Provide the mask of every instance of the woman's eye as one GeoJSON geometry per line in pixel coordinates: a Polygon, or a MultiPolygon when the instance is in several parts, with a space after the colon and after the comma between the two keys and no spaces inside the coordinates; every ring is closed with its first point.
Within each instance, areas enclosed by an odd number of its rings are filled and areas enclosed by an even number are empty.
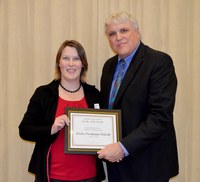
{"type": "Polygon", "coordinates": [[[64,57],[61,59],[65,60],[69,60],[69,58],[68,57],[64,57]]]}
{"type": "Polygon", "coordinates": [[[80,59],[80,57],[71,57],[71,58],[67,56],[63,56],[62,59],[66,61],[71,61],[69,60],[75,61],[79,61],[80,59]]]}
{"type": "Polygon", "coordinates": [[[81,59],[78,57],[73,58],[74,61],[79,61],[81,59]]]}

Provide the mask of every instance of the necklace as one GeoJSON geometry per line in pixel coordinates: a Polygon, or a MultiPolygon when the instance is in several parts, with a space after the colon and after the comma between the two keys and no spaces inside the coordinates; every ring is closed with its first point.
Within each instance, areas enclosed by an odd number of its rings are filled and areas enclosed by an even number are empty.
{"type": "Polygon", "coordinates": [[[66,91],[70,93],[74,93],[80,90],[81,86],[81,82],[79,86],[76,90],[71,91],[73,90],[70,90],[66,89],[60,82],[60,86],[66,91]]]}

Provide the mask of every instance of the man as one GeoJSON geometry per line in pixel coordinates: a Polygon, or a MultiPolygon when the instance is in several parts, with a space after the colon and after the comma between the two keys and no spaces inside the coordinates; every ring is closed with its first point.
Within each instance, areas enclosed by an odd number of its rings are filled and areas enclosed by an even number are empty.
{"type": "Polygon", "coordinates": [[[177,85],[177,81],[173,64],[171,57],[165,53],[154,50],[142,43],[140,33],[137,22],[131,18],[129,14],[122,12],[110,16],[105,23],[105,32],[112,49],[117,55],[107,60],[103,68],[101,80],[101,92],[104,97],[105,107],[113,109],[121,109],[122,115],[122,140],[118,143],[110,144],[98,152],[98,157],[107,160],[108,178],[110,182],[168,182],[170,178],[178,174],[178,161],[176,139],[173,121],[173,112],[175,101],[175,97],[177,85]],[[122,81],[120,86],[116,86],[120,77],[122,81]],[[117,89],[114,87],[119,87],[116,96],[112,93],[117,89]]]}

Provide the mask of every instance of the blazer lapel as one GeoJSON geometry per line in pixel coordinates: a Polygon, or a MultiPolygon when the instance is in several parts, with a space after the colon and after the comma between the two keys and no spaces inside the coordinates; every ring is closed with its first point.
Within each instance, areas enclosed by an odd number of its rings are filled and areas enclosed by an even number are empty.
{"type": "Polygon", "coordinates": [[[107,71],[109,74],[104,75],[104,79],[106,83],[107,81],[107,84],[106,85],[102,85],[102,87],[106,87],[104,86],[108,87],[103,89],[103,90],[107,91],[103,94],[105,94],[106,101],[107,99],[106,107],[108,107],[109,98],[110,94],[111,84],[112,86],[112,81],[114,74],[115,69],[118,59],[117,59],[118,57],[116,56],[112,58],[113,60],[109,66],[107,71]]]}
{"type": "Polygon", "coordinates": [[[115,101],[113,105],[113,107],[115,106],[123,95],[131,81],[133,81],[134,78],[137,72],[137,71],[141,65],[143,61],[142,56],[143,58],[143,50],[144,46],[141,41],[141,45],[138,49],[129,66],[127,70],[123,80],[118,91],[115,101]]]}

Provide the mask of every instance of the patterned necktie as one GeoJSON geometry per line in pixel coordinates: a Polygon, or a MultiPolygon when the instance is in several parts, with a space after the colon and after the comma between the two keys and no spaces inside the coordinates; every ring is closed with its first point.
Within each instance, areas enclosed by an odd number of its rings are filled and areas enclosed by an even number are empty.
{"type": "Polygon", "coordinates": [[[121,59],[118,64],[118,68],[116,77],[114,81],[114,84],[112,89],[112,93],[110,94],[109,105],[109,109],[112,109],[113,105],[114,102],[118,91],[122,80],[124,75],[124,73],[125,63],[126,63],[124,59],[121,59]]]}

